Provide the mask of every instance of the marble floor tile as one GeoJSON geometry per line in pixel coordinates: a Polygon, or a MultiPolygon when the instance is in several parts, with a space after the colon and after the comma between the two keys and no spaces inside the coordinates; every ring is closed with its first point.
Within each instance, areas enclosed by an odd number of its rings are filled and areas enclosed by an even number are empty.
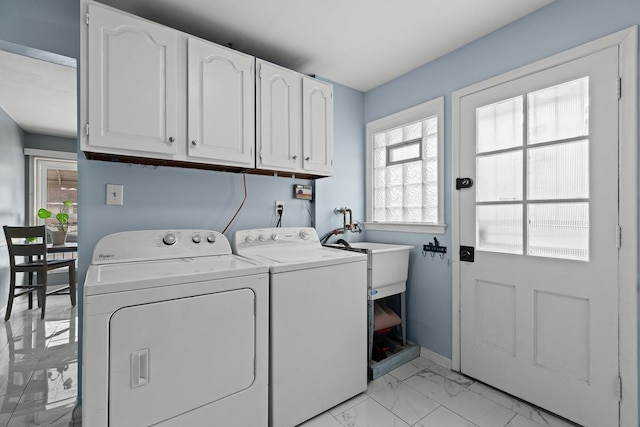
{"type": "Polygon", "coordinates": [[[467,389],[459,384],[429,370],[425,369],[402,382],[433,400],[446,406],[453,398],[467,389]]]}
{"type": "Polygon", "coordinates": [[[408,378],[426,368],[420,367],[410,362],[403,365],[389,372],[389,374],[401,381],[403,381],[408,378]]]}
{"type": "Polygon", "coordinates": [[[409,425],[372,399],[368,399],[363,402],[337,416],[337,420],[345,427],[409,427],[409,425]]]}
{"type": "Polygon", "coordinates": [[[342,427],[342,424],[336,420],[336,418],[329,413],[326,412],[298,426],[299,427],[342,427]]]}
{"type": "Polygon", "coordinates": [[[446,408],[441,406],[430,414],[418,422],[414,427],[478,427],[475,424],[446,408]]]}
{"type": "Polygon", "coordinates": [[[480,427],[488,427],[503,426],[517,414],[515,412],[495,402],[469,390],[465,390],[452,398],[445,406],[456,413],[469,420],[480,427]]]}
{"type": "Polygon", "coordinates": [[[328,411],[331,415],[336,416],[357,405],[370,398],[366,393],[362,393],[332,408],[328,411]]]}
{"type": "Polygon", "coordinates": [[[440,405],[419,392],[404,384],[396,378],[390,375],[386,375],[369,383],[367,394],[373,399],[407,423],[412,425],[432,411],[436,409],[440,405]]]}
{"type": "Polygon", "coordinates": [[[415,366],[421,368],[421,370],[427,369],[450,380],[455,382],[464,387],[468,387],[475,382],[471,379],[448,369],[440,365],[435,362],[430,360],[423,357],[419,357],[409,362],[415,366]]]}

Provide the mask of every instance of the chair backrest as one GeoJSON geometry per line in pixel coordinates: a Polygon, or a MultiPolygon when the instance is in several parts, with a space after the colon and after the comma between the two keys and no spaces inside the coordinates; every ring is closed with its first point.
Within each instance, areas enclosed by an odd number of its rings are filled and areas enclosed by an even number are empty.
{"type": "Polygon", "coordinates": [[[46,229],[44,225],[40,226],[7,226],[3,226],[10,258],[11,266],[15,266],[15,257],[41,257],[41,259],[46,259],[47,250],[46,241],[46,229]]]}

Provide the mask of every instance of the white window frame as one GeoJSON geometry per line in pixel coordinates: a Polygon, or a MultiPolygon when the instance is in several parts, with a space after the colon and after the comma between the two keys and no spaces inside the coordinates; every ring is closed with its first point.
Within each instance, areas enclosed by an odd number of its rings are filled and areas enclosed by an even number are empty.
{"type": "Polygon", "coordinates": [[[439,97],[418,105],[382,118],[368,123],[366,127],[366,219],[365,226],[366,230],[444,234],[447,226],[444,220],[444,97],[439,97]],[[438,218],[437,223],[373,222],[373,206],[374,202],[373,187],[373,151],[374,143],[373,139],[375,134],[416,122],[421,121],[433,116],[437,116],[438,184],[438,218]]]}
{"type": "Polygon", "coordinates": [[[39,225],[44,224],[44,221],[37,217],[38,208],[47,206],[46,187],[46,169],[50,167],[55,167],[60,169],[77,170],[77,157],[74,152],[73,155],[66,155],[66,153],[62,153],[38,150],[29,150],[25,149],[25,155],[30,155],[29,192],[29,223],[33,225],[39,225]]]}

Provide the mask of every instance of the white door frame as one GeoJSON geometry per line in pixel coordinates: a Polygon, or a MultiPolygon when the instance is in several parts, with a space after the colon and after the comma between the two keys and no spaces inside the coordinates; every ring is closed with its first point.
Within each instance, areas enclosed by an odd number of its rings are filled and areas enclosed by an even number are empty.
{"type": "MultiPolygon", "coordinates": [[[[638,427],[638,273],[638,182],[638,124],[638,107],[637,103],[638,79],[637,71],[638,27],[634,26],[629,28],[539,61],[456,91],[452,95],[452,183],[458,177],[460,168],[460,105],[462,97],[507,81],[519,78],[583,57],[600,50],[613,46],[619,46],[619,66],[621,81],[621,96],[619,106],[619,223],[622,230],[622,240],[619,252],[619,367],[622,380],[622,396],[620,418],[620,426],[638,427]]],[[[452,185],[452,297],[452,369],[460,371],[460,264],[458,250],[460,243],[460,205],[459,194],[452,185]]]]}

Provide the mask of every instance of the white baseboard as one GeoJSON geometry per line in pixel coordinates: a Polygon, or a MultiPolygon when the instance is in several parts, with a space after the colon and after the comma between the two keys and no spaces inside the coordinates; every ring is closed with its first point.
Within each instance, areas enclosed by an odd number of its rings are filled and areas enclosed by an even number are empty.
{"type": "Polygon", "coordinates": [[[420,352],[420,356],[430,360],[435,363],[447,369],[451,370],[452,366],[452,360],[448,358],[421,346],[420,352]]]}

